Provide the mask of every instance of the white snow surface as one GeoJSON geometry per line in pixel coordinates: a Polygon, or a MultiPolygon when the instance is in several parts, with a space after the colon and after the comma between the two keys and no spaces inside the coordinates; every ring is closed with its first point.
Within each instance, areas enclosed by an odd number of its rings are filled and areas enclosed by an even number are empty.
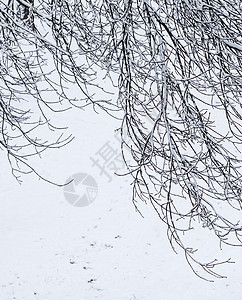
{"type": "MultiPolygon", "coordinates": [[[[1,151],[0,194],[0,300],[90,300],[94,299],[115,300],[192,300],[229,299],[238,300],[242,299],[242,266],[241,249],[225,247],[223,253],[219,250],[211,251],[211,260],[217,256],[225,259],[231,257],[235,263],[222,266],[217,270],[229,277],[225,279],[217,279],[212,283],[199,279],[190,269],[181,251],[178,255],[173,252],[166,237],[166,228],[149,205],[140,204],[144,219],[135,210],[131,200],[130,177],[120,177],[113,175],[111,183],[97,168],[92,166],[90,156],[94,157],[99,148],[108,141],[118,150],[118,143],[114,137],[114,131],[120,124],[103,113],[95,114],[90,108],[85,112],[73,109],[69,112],[57,116],[57,122],[63,122],[70,127],[68,132],[73,134],[77,137],[71,144],[59,150],[53,150],[45,153],[41,159],[37,158],[33,160],[34,167],[45,177],[62,184],[69,176],[82,171],[93,176],[98,184],[98,195],[94,202],[86,207],[73,207],[65,200],[63,189],[46,183],[31,175],[23,176],[23,182],[20,186],[11,174],[11,170],[4,154],[1,151]]],[[[202,229],[195,234],[197,240],[203,239],[202,247],[210,253],[209,230],[202,229]]]]}

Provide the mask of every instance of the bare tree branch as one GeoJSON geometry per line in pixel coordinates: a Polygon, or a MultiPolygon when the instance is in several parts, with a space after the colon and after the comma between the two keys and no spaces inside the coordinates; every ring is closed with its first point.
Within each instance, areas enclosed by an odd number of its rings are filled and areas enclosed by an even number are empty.
{"type": "Polygon", "coordinates": [[[58,139],[56,143],[42,141],[30,135],[36,128],[47,125],[51,131],[55,129],[46,115],[46,110],[59,111],[64,101],[81,108],[89,105],[102,109],[112,115],[122,110],[123,116],[120,128],[122,153],[128,169],[133,178],[133,201],[138,210],[138,200],[150,203],[167,227],[167,235],[173,248],[177,245],[182,249],[189,264],[197,275],[194,264],[214,277],[221,277],[211,269],[221,262],[202,263],[197,257],[194,250],[183,242],[184,233],[191,231],[195,223],[212,230],[220,243],[241,246],[241,224],[224,216],[228,206],[241,213],[241,140],[242,48],[242,9],[240,1],[234,0],[197,1],[193,0],[166,1],[146,0],[101,0],[70,1],[44,0],[33,3],[25,0],[0,1],[0,20],[1,24],[0,41],[0,83],[1,87],[0,102],[1,146],[9,153],[9,160],[14,159],[17,164],[31,154],[18,154],[31,144],[36,155],[49,148],[58,147],[69,142],[71,138],[58,139]],[[113,87],[118,88],[118,99],[112,99],[100,80],[100,72],[105,72],[105,76],[113,87]],[[27,98],[28,103],[33,100],[40,114],[40,121],[31,121],[28,106],[22,105],[27,98]],[[73,85],[79,89],[79,97],[72,97],[67,88],[73,85]],[[58,101],[48,101],[47,92],[57,95],[58,101]],[[52,73],[47,65],[51,60],[53,67],[52,73]],[[219,212],[219,205],[224,205],[224,211],[219,212]],[[20,144],[19,137],[28,144],[20,144]]]}

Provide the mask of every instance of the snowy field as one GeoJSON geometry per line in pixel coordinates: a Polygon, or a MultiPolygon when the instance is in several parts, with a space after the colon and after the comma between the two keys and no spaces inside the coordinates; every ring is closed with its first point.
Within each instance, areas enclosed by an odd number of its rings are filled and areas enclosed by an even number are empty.
{"type": "MultiPolygon", "coordinates": [[[[118,122],[102,114],[97,115],[90,110],[83,112],[74,110],[59,116],[59,121],[69,125],[69,133],[73,133],[76,139],[64,148],[47,152],[41,158],[33,161],[35,167],[44,177],[63,184],[72,174],[85,173],[89,174],[97,181],[98,191],[95,201],[86,207],[77,207],[70,204],[65,198],[63,189],[46,183],[31,175],[24,177],[20,186],[12,176],[10,168],[6,159],[1,151],[0,194],[1,199],[0,222],[1,239],[0,250],[0,300],[90,300],[94,299],[115,300],[192,300],[229,299],[238,300],[242,299],[242,267],[241,249],[225,247],[223,253],[217,249],[211,251],[211,259],[216,257],[231,258],[235,263],[222,266],[217,270],[226,275],[228,279],[217,279],[212,283],[200,279],[194,275],[186,262],[182,253],[176,255],[172,250],[166,237],[166,229],[149,206],[141,205],[142,217],[135,210],[131,200],[131,189],[129,178],[115,176],[111,170],[106,174],[100,174],[100,169],[94,165],[90,157],[97,158],[97,152],[108,142],[114,150],[120,150],[114,131],[118,126],[118,122]]],[[[210,251],[210,241],[207,237],[208,230],[202,229],[195,234],[205,251],[210,251]]]]}

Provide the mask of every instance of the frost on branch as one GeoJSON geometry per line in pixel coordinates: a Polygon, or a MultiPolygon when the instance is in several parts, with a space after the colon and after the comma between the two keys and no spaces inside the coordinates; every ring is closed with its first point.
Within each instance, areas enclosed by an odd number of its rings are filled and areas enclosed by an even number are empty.
{"type": "MultiPolygon", "coordinates": [[[[242,39],[241,1],[209,1],[182,0],[176,1],[135,0],[117,1],[39,1],[35,4],[20,0],[9,4],[1,1],[0,10],[0,18],[2,26],[0,39],[1,53],[4,58],[1,63],[1,118],[3,147],[9,151],[8,143],[3,143],[9,131],[5,125],[17,114],[14,110],[16,102],[22,102],[26,95],[35,100],[42,114],[41,105],[46,106],[50,109],[58,103],[48,103],[45,96],[45,86],[57,95],[60,103],[66,100],[75,106],[82,107],[91,104],[94,108],[98,107],[111,114],[121,109],[123,113],[120,129],[122,141],[121,147],[128,170],[133,179],[133,201],[138,210],[138,201],[149,202],[167,227],[167,234],[172,246],[178,245],[184,252],[187,260],[196,273],[196,264],[211,275],[220,276],[211,269],[220,263],[215,260],[206,264],[199,260],[195,251],[184,243],[184,233],[191,231],[195,223],[211,230],[222,244],[237,245],[241,246],[241,224],[226,215],[227,207],[237,210],[241,220],[241,145],[242,39]],[[98,77],[100,71],[112,86],[118,88],[118,99],[104,98],[106,91],[98,77]],[[67,88],[70,84],[77,86],[80,92],[79,98],[72,98],[67,88]],[[30,18],[20,17],[16,10],[19,5],[27,7],[30,18]],[[51,60],[54,78],[45,64],[51,60]]],[[[26,124],[24,112],[17,120],[22,124],[26,124]]]]}

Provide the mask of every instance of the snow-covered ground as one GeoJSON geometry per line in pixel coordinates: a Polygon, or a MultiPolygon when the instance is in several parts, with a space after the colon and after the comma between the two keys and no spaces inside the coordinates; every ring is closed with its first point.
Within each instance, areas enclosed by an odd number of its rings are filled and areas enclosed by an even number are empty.
{"type": "MultiPolygon", "coordinates": [[[[85,112],[73,110],[57,117],[70,126],[70,130],[77,138],[63,149],[46,152],[41,159],[34,160],[36,169],[44,176],[63,184],[72,174],[87,173],[94,177],[98,186],[98,194],[93,203],[85,207],[73,207],[65,198],[63,189],[46,183],[31,175],[23,177],[24,181],[20,186],[11,175],[9,166],[1,151],[0,194],[0,300],[90,300],[94,299],[117,300],[127,299],[152,300],[192,300],[229,299],[238,300],[242,299],[242,266],[241,249],[233,248],[225,248],[223,258],[231,257],[236,263],[223,266],[218,270],[227,275],[228,279],[217,279],[213,284],[197,278],[188,266],[182,254],[176,255],[172,250],[166,237],[166,229],[149,206],[141,205],[144,219],[136,212],[131,201],[131,188],[127,178],[114,176],[109,169],[109,176],[102,174],[97,166],[93,166],[90,157],[97,158],[97,153],[108,141],[114,150],[118,149],[118,142],[113,132],[118,126],[118,122],[102,114],[96,115],[90,109],[85,112]]],[[[206,242],[206,229],[197,233],[196,238],[205,240],[202,247],[209,249],[209,241],[206,242]]],[[[220,257],[220,252],[214,255],[220,257]]]]}

